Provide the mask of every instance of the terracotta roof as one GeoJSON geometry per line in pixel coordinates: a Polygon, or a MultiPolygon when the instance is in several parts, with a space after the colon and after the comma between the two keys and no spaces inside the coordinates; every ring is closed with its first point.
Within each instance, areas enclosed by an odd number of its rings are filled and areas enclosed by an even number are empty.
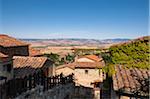
{"type": "Polygon", "coordinates": [[[135,92],[135,88],[139,87],[140,85],[139,80],[138,82],[137,78],[144,79],[148,79],[146,78],[150,77],[150,71],[148,69],[144,69],[132,68],[128,69],[123,66],[115,66],[115,70],[116,72],[113,76],[113,87],[115,91],[123,90],[121,91],[124,93],[134,94],[133,93],[134,90],[135,92]]]}
{"type": "Polygon", "coordinates": [[[21,56],[14,56],[13,59],[14,59],[13,62],[14,68],[23,68],[28,67],[37,69],[38,68],[42,68],[47,59],[46,57],[31,57],[27,56],[29,57],[21,56]]]}
{"type": "Polygon", "coordinates": [[[60,69],[66,67],[68,67],[72,69],[79,68],[91,68],[89,69],[98,68],[102,68],[103,67],[102,63],[98,62],[73,62],[75,63],[71,63],[63,65],[56,67],[56,69],[60,69]]]}
{"type": "Polygon", "coordinates": [[[75,68],[75,63],[71,63],[62,65],[56,67],[56,69],[59,69],[67,67],[73,69],[75,68]]]}
{"type": "Polygon", "coordinates": [[[84,55],[86,56],[82,56],[78,58],[83,58],[84,57],[92,60],[96,62],[98,62],[103,59],[98,57],[99,56],[93,55],[84,55]]]}
{"type": "Polygon", "coordinates": [[[102,68],[103,66],[101,62],[76,62],[75,65],[76,65],[75,68],[102,68]]]}
{"type": "Polygon", "coordinates": [[[8,55],[6,55],[0,52],[0,57],[3,58],[8,57],[8,55]]]}
{"type": "Polygon", "coordinates": [[[29,48],[29,56],[35,56],[42,55],[42,53],[40,52],[41,51],[35,48],[29,48]]]}
{"type": "Polygon", "coordinates": [[[0,46],[6,47],[17,46],[23,46],[28,45],[28,44],[14,38],[7,35],[1,34],[0,35],[0,46]]]}

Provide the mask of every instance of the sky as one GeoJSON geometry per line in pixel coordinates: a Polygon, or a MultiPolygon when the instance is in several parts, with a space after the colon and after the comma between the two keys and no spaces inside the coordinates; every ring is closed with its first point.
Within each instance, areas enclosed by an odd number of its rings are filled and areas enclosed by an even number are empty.
{"type": "Polygon", "coordinates": [[[98,39],[122,38],[130,38],[130,39],[148,35],[148,30],[149,4],[149,0],[0,0],[0,34],[7,34],[13,36],[17,38],[44,38],[48,39],[55,38],[77,38],[98,39]]]}

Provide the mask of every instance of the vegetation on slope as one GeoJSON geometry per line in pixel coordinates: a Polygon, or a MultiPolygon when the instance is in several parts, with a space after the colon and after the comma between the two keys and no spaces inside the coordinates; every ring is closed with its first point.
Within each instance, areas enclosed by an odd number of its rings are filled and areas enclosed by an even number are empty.
{"type": "MultiPolygon", "coordinates": [[[[143,37],[135,40],[118,45],[113,46],[108,49],[110,50],[106,53],[101,53],[101,55],[105,61],[106,65],[103,69],[103,71],[107,74],[107,78],[104,82],[103,87],[103,89],[108,90],[110,90],[112,81],[112,76],[115,72],[114,66],[119,64],[122,65],[126,66],[127,68],[134,67],[141,68],[145,68],[149,69],[150,68],[149,63],[150,55],[149,44],[150,36],[146,36],[148,37],[143,37]]],[[[136,77],[136,78],[141,85],[142,86],[137,87],[135,91],[133,92],[136,98],[137,96],[138,98],[138,94],[144,95],[149,97],[149,78],[147,79],[143,79],[136,77]]]]}
{"type": "Polygon", "coordinates": [[[102,57],[103,57],[105,61],[107,66],[105,67],[105,71],[110,73],[110,75],[115,72],[114,71],[113,66],[117,64],[124,65],[128,67],[146,68],[150,68],[149,66],[150,52],[149,47],[149,43],[150,37],[149,36],[145,36],[147,37],[144,37],[131,41],[121,44],[113,46],[110,47],[108,53],[102,53],[102,57]]]}

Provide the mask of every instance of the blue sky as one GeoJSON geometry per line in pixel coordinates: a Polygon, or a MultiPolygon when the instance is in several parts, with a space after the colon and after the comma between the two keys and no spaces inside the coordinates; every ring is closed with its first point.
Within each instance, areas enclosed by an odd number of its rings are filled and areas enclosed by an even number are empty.
{"type": "Polygon", "coordinates": [[[86,38],[97,39],[118,38],[134,38],[142,36],[148,35],[148,28],[149,6],[149,0],[0,0],[0,33],[7,34],[19,38],[86,38]]]}

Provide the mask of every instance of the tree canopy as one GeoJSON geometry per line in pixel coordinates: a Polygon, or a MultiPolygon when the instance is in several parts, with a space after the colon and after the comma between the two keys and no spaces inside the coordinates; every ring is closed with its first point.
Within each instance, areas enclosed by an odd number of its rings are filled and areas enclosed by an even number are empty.
{"type": "Polygon", "coordinates": [[[112,46],[107,50],[110,50],[106,53],[101,53],[101,55],[103,58],[107,66],[105,66],[103,70],[109,74],[110,75],[111,75],[115,72],[113,67],[117,64],[123,65],[129,68],[131,67],[144,68],[148,68],[148,69],[150,68],[149,65],[150,53],[149,46],[150,48],[149,43],[150,37],[148,36],[146,37],[144,37],[134,40],[121,44],[112,46]]]}
{"type": "Polygon", "coordinates": [[[110,47],[109,51],[111,63],[113,64],[117,64],[126,65],[128,67],[146,68],[149,68],[149,57],[150,59],[149,55],[150,57],[149,53],[150,55],[149,44],[149,37],[143,37],[143,39],[139,39],[128,42],[117,46],[114,46],[110,47]]]}

